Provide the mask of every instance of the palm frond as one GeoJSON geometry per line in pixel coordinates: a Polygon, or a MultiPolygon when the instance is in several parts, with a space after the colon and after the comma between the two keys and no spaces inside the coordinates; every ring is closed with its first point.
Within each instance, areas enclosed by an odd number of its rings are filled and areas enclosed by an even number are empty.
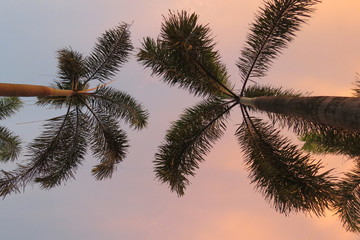
{"type": "Polygon", "coordinates": [[[279,131],[264,123],[262,120],[246,116],[244,122],[238,129],[236,134],[245,154],[246,162],[250,173],[250,177],[252,181],[265,197],[275,208],[278,211],[285,214],[301,211],[314,213],[316,215],[322,215],[324,210],[328,208],[333,200],[334,191],[332,179],[329,175],[329,171],[322,173],[318,173],[321,168],[320,163],[316,163],[307,155],[302,154],[296,146],[291,144],[289,140],[280,136],[279,131]]]}
{"type": "MultiPolygon", "coordinates": [[[[54,123],[50,123],[42,137],[35,139],[34,143],[31,145],[30,150],[31,155],[35,156],[33,161],[36,162],[47,161],[46,171],[42,171],[35,179],[35,182],[40,183],[42,188],[48,189],[59,185],[63,182],[75,177],[75,173],[84,158],[86,151],[88,132],[87,121],[87,117],[81,112],[79,108],[76,108],[70,112],[63,123],[63,127],[59,129],[60,131],[56,133],[49,129],[49,126],[54,126],[54,123]],[[46,137],[50,139],[57,133],[57,137],[51,141],[45,140],[46,137]],[[45,158],[44,161],[40,159],[45,158]]],[[[60,121],[56,125],[60,126],[60,121]]]]}
{"type": "Polygon", "coordinates": [[[73,100],[69,97],[65,96],[52,96],[48,97],[38,97],[37,101],[35,103],[37,106],[46,107],[46,106],[51,107],[55,109],[60,109],[67,106],[73,100]]]}
{"type": "Polygon", "coordinates": [[[75,51],[70,48],[64,48],[57,51],[58,64],[59,72],[58,72],[61,82],[57,82],[57,88],[71,90],[69,89],[77,90],[79,83],[79,79],[83,77],[86,73],[85,62],[84,58],[81,53],[75,51]]]}
{"type": "Polygon", "coordinates": [[[252,78],[263,77],[266,73],[275,58],[280,54],[283,49],[287,47],[288,43],[292,41],[296,33],[313,11],[313,6],[321,1],[318,0],[266,0],[264,5],[257,14],[255,18],[255,22],[251,25],[249,34],[247,38],[246,44],[237,63],[244,83],[241,95],[243,97],[243,91],[248,81],[252,78]]]}
{"type": "Polygon", "coordinates": [[[346,131],[339,129],[329,128],[325,131],[319,132],[311,131],[313,132],[308,132],[301,136],[300,140],[305,142],[303,146],[303,149],[309,152],[315,153],[326,154],[328,153],[335,154],[347,155],[351,158],[355,158],[360,156],[360,135],[358,132],[346,131]]]}
{"type": "MultiPolygon", "coordinates": [[[[74,137],[74,127],[77,124],[72,121],[77,121],[77,112],[69,106],[66,114],[62,116],[49,120],[44,126],[45,129],[41,135],[35,139],[28,147],[29,151],[28,152],[29,162],[23,165],[19,165],[15,170],[8,172],[2,171],[0,175],[0,196],[4,197],[9,194],[18,192],[26,187],[26,185],[38,177],[41,183],[41,177],[49,174],[53,169],[59,169],[54,166],[63,164],[64,161],[75,162],[79,163],[83,159],[86,143],[80,138],[74,137]],[[78,140],[79,142],[73,141],[78,140]]],[[[72,169],[61,178],[53,178],[58,180],[51,183],[51,179],[46,179],[42,185],[43,187],[48,188],[52,186],[60,184],[61,180],[67,180],[68,176],[72,176],[71,170],[72,171],[77,167],[73,165],[72,169]]],[[[82,127],[86,126],[84,123],[82,127]]]]}
{"type": "Polygon", "coordinates": [[[147,126],[148,113],[143,107],[143,106],[127,93],[108,87],[101,87],[91,99],[94,106],[102,111],[107,113],[115,118],[120,118],[124,120],[132,127],[136,129],[141,129],[147,126]]]}
{"type": "Polygon", "coordinates": [[[90,133],[91,148],[93,152],[94,156],[100,160],[100,164],[96,165],[92,170],[93,174],[97,180],[102,180],[106,178],[110,178],[116,169],[117,164],[121,162],[126,156],[128,147],[129,147],[126,133],[120,128],[115,118],[103,112],[98,109],[87,108],[91,112],[90,121],[91,135],[90,133]]]}
{"type": "MultiPolygon", "coordinates": [[[[20,153],[21,149],[20,143],[21,144],[20,138],[12,133],[11,131],[4,127],[0,126],[0,162],[14,161],[20,153]]],[[[22,107],[22,102],[16,97],[4,97],[0,99],[0,120],[4,119],[12,115],[22,107]]]]}
{"type": "Polygon", "coordinates": [[[10,116],[20,109],[22,106],[22,102],[16,97],[1,97],[0,100],[0,120],[5,119],[5,118],[10,116]]]}
{"type": "Polygon", "coordinates": [[[225,66],[221,63],[219,54],[214,49],[215,45],[211,36],[209,27],[206,25],[201,25],[197,23],[198,17],[195,13],[189,14],[185,11],[175,13],[170,11],[169,17],[164,19],[164,23],[162,24],[160,36],[156,41],[150,38],[145,38],[138,55],[138,59],[144,66],[152,69],[153,74],[163,77],[164,82],[173,85],[177,85],[181,88],[188,90],[195,95],[225,97],[225,96],[236,97],[236,93],[233,93],[233,88],[228,80],[228,75],[225,66]]]}
{"type": "Polygon", "coordinates": [[[102,37],[98,38],[98,42],[92,52],[90,56],[86,58],[86,67],[87,71],[84,83],[88,82],[95,79],[101,82],[108,80],[116,74],[118,70],[128,59],[128,57],[133,49],[133,47],[130,38],[129,25],[124,23],[123,23],[118,26],[105,32],[102,37]]]}
{"type": "Polygon", "coordinates": [[[0,126],[0,162],[14,161],[18,156],[19,155],[21,150],[21,145],[20,147],[21,142],[18,136],[16,136],[12,133],[6,128],[2,126],[0,126]]]}
{"type": "Polygon", "coordinates": [[[176,191],[178,195],[183,195],[186,187],[189,183],[187,176],[194,176],[200,162],[204,161],[204,155],[209,152],[213,143],[221,137],[226,127],[225,122],[230,110],[236,103],[230,106],[229,104],[218,99],[209,99],[201,102],[192,108],[186,109],[178,121],[174,122],[171,127],[167,132],[164,143],[160,146],[155,156],[155,170],[157,178],[163,182],[169,184],[172,191],[176,191]]]}
{"type": "Polygon", "coordinates": [[[358,169],[353,172],[347,173],[345,178],[338,184],[338,197],[334,206],[336,212],[340,217],[346,230],[354,232],[360,233],[360,170],[358,169]]]}

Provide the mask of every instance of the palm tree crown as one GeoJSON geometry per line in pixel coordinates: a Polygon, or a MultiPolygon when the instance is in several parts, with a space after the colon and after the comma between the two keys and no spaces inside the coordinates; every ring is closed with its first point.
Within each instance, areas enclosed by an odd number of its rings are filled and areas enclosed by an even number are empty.
{"type": "MultiPolygon", "coordinates": [[[[314,160],[286,138],[281,136],[280,131],[275,128],[274,123],[289,127],[300,135],[309,132],[324,132],[335,131],[345,136],[349,131],[287,114],[262,111],[247,103],[249,97],[270,96],[302,97],[304,94],[298,92],[248,83],[264,76],[274,60],[294,37],[301,25],[308,19],[316,4],[320,2],[316,0],[267,0],[256,16],[255,22],[251,25],[249,34],[237,65],[241,74],[242,87],[239,93],[229,81],[229,75],[216,50],[208,25],[198,24],[198,17],[195,13],[190,14],[185,11],[177,12],[170,11],[169,16],[164,19],[159,37],[155,40],[149,37],[145,38],[137,58],[144,66],[152,69],[153,74],[160,76],[167,83],[187,90],[195,95],[205,97],[196,106],[186,109],[179,119],[172,124],[155,156],[155,170],[157,177],[179,195],[183,195],[186,187],[189,183],[188,176],[193,176],[200,163],[216,141],[223,135],[230,112],[237,107],[243,115],[243,121],[239,126],[235,134],[243,150],[252,183],[279,212],[287,214],[294,211],[302,211],[322,215],[325,209],[333,207],[337,210],[348,229],[359,232],[359,216],[350,218],[349,210],[359,210],[358,204],[345,210],[345,204],[338,204],[344,184],[339,184],[329,171],[321,171],[321,163],[314,160]],[[270,123],[251,114],[251,112],[265,112],[270,119],[270,123]]],[[[346,187],[353,187],[357,184],[353,184],[346,187]]],[[[343,198],[344,202],[350,198],[343,198]]],[[[358,201],[357,197],[352,203],[358,201]]]]}
{"type": "Polygon", "coordinates": [[[31,181],[39,183],[42,188],[48,189],[60,184],[69,179],[74,177],[76,170],[84,159],[87,147],[91,149],[94,155],[101,162],[92,169],[93,176],[99,180],[111,177],[118,163],[122,161],[125,157],[129,146],[126,132],[119,127],[118,119],[122,119],[134,129],[143,129],[147,123],[148,113],[135,99],[126,93],[104,85],[104,83],[114,77],[118,70],[127,60],[133,48],[130,40],[129,25],[124,23],[111,30],[106,31],[99,39],[93,51],[89,56],[85,57],[80,53],[69,48],[62,49],[57,52],[59,72],[59,79],[51,86],[56,89],[71,90],[71,94],[67,96],[61,96],[39,97],[37,102],[38,106],[49,106],[55,108],[65,108],[66,114],[48,120],[44,127],[44,132],[31,143],[28,148],[29,162],[10,172],[2,171],[0,182],[0,195],[5,196],[10,193],[18,191],[31,181]],[[99,84],[94,88],[88,88],[92,82],[99,84]]]}

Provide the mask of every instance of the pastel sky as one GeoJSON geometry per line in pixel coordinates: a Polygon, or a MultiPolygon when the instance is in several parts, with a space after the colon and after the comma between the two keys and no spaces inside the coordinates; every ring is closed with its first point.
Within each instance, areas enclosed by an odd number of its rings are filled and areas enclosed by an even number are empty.
{"type": "MultiPolygon", "coordinates": [[[[184,197],[179,198],[155,178],[152,161],[158,145],[160,144],[171,121],[175,121],[184,108],[191,106],[199,100],[182,90],[165,85],[136,62],[133,56],[121,70],[112,86],[126,91],[143,103],[150,113],[150,122],[148,128],[142,131],[128,131],[131,147],[127,158],[119,167],[112,179],[100,182],[94,180],[89,171],[96,162],[90,154],[74,180],[49,191],[40,190],[37,185],[27,187],[24,193],[10,196],[0,202],[0,240],[37,240],[41,239],[62,240],[185,240],[240,240],[304,240],[326,239],[331,240],[356,240],[359,236],[345,231],[336,216],[329,212],[326,217],[318,218],[300,214],[285,216],[278,214],[251,185],[243,161],[243,156],[234,136],[235,126],[241,122],[241,114],[233,112],[226,135],[216,144],[198,171],[184,197]]],[[[167,14],[169,9],[193,11],[199,14],[201,23],[209,23],[220,53],[231,74],[233,82],[240,88],[239,74],[235,65],[255,12],[261,4],[262,0],[147,0],[50,0],[0,0],[0,76],[1,82],[39,84],[47,85],[57,77],[55,50],[69,46],[85,54],[90,52],[97,37],[103,32],[121,22],[131,23],[132,40],[135,47],[139,49],[143,36],[157,37],[163,16],[167,14]]],[[[355,73],[360,71],[360,0],[328,0],[318,5],[318,9],[287,50],[276,60],[267,77],[259,81],[277,86],[311,92],[315,95],[351,95],[355,73]]],[[[35,99],[27,98],[23,109],[16,116],[2,123],[21,135],[25,143],[39,134],[44,120],[62,114],[61,110],[55,111],[34,106],[35,99]]],[[[342,157],[322,157],[325,165],[339,167],[338,172],[351,167],[351,162],[342,157]]],[[[4,169],[12,169],[7,164],[4,169]]]]}

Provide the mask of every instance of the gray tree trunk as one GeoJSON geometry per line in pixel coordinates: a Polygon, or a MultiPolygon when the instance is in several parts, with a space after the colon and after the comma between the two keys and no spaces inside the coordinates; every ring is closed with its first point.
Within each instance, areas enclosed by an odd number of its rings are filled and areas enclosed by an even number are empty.
{"type": "Polygon", "coordinates": [[[311,97],[297,97],[269,96],[271,97],[263,96],[265,97],[247,98],[240,98],[240,104],[247,105],[268,112],[277,113],[299,117],[313,122],[320,123],[340,128],[358,131],[360,132],[360,98],[350,97],[331,97],[327,96],[311,97]]]}

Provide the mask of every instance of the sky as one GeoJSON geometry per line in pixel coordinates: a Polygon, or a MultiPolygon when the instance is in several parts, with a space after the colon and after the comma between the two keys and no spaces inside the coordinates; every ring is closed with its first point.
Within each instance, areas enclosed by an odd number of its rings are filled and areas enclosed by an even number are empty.
{"type": "MultiPolygon", "coordinates": [[[[148,109],[150,116],[148,128],[141,131],[133,131],[124,126],[129,136],[131,147],[127,158],[119,166],[112,179],[99,182],[92,177],[90,171],[96,162],[89,153],[75,179],[49,191],[40,190],[37,185],[28,186],[23,193],[9,196],[0,202],[0,239],[13,240],[65,239],[110,240],[216,240],[220,239],[285,240],[319,239],[336,240],[356,240],[359,236],[345,231],[337,217],[331,212],[320,218],[299,214],[284,216],[276,212],[249,181],[241,150],[234,136],[236,125],[241,123],[241,113],[233,112],[226,134],[217,142],[200,167],[183,197],[179,198],[164,185],[157,181],[153,172],[153,157],[171,122],[176,120],[184,108],[192,106],[199,100],[183,90],[168,86],[155,77],[132,58],[122,68],[112,86],[128,92],[148,109]]],[[[199,21],[210,26],[219,51],[231,75],[232,82],[240,89],[240,78],[235,63],[240,54],[250,24],[262,0],[154,0],[150,1],[140,0],[125,1],[121,0],[14,0],[10,1],[0,0],[0,76],[1,82],[47,85],[57,77],[56,49],[70,46],[75,50],[88,54],[100,34],[122,22],[131,23],[132,42],[136,49],[141,46],[142,37],[158,35],[163,16],[170,10],[185,10],[198,13],[199,21]]],[[[274,63],[267,76],[258,82],[310,92],[314,95],[350,96],[356,72],[360,72],[360,16],[360,2],[356,0],[327,0],[319,5],[311,20],[302,29],[295,40],[274,63]]],[[[21,136],[24,144],[40,134],[44,120],[60,115],[62,111],[36,107],[32,98],[24,98],[25,106],[18,114],[2,123],[21,136]]],[[[351,162],[344,157],[320,156],[327,167],[336,166],[338,173],[351,167],[351,162]]],[[[3,165],[3,169],[11,169],[13,165],[3,165]]]]}

